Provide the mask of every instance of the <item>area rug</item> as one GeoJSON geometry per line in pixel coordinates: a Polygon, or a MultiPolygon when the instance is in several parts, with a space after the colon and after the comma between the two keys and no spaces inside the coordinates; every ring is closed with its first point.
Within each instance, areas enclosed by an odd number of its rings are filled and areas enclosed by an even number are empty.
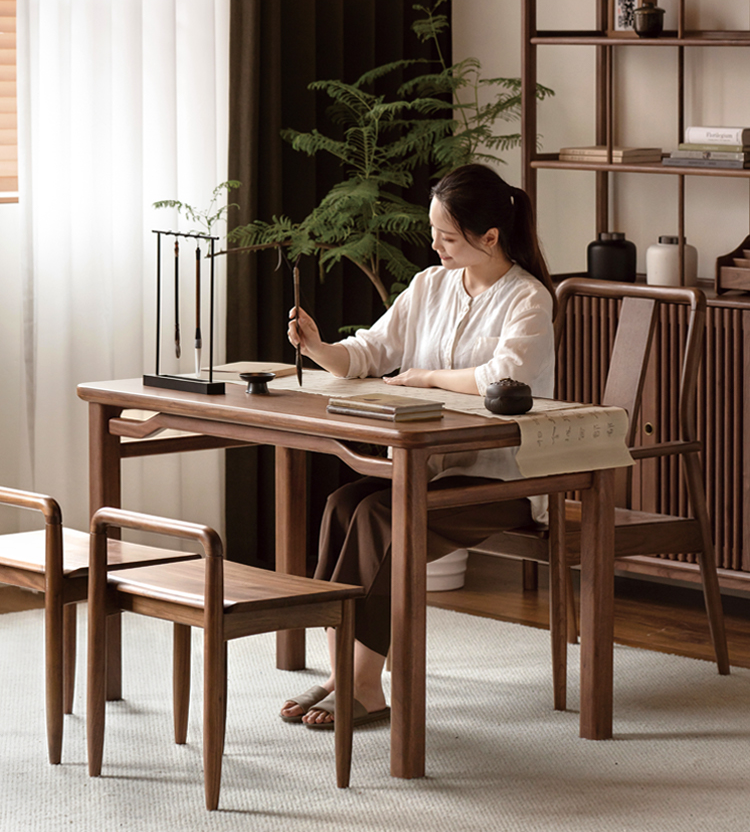
{"type": "Polygon", "coordinates": [[[124,615],[124,701],[108,704],[103,774],[100,778],[88,778],[85,745],[85,610],[79,610],[79,655],[75,714],[66,718],[62,765],[46,763],[43,691],[43,618],[40,610],[0,615],[0,829],[77,832],[243,830],[309,832],[348,830],[567,832],[688,832],[709,827],[726,832],[748,832],[750,812],[750,671],[734,668],[730,677],[719,677],[711,663],[619,646],[615,648],[615,739],[598,743],[578,738],[576,648],[570,652],[569,711],[552,711],[549,639],[547,631],[432,608],[428,610],[427,777],[407,782],[389,777],[389,731],[385,725],[368,726],[355,734],[351,788],[336,789],[332,734],[282,722],[276,714],[283,699],[325,679],[326,656],[323,632],[308,633],[309,670],[291,673],[275,670],[272,634],[230,643],[227,739],[219,811],[204,810],[201,746],[201,638],[195,632],[192,709],[187,745],[174,746],[171,736],[171,626],[165,622],[124,615]]]}

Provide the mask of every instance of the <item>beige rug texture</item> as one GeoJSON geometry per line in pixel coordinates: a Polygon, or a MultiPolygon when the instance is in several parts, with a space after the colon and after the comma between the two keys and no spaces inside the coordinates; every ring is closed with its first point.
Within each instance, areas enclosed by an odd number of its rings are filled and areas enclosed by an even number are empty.
{"type": "Polygon", "coordinates": [[[615,740],[595,742],[578,739],[576,647],[571,650],[568,712],[552,711],[548,632],[437,609],[428,609],[427,777],[409,782],[389,777],[389,730],[383,725],[358,730],[355,736],[351,788],[339,791],[335,784],[332,734],[283,723],[276,714],[283,699],[325,679],[326,656],[323,632],[308,633],[308,671],[291,673],[274,669],[274,635],[245,639],[229,644],[228,722],[219,812],[204,809],[201,747],[201,636],[194,633],[193,693],[188,744],[176,747],[171,736],[171,624],[126,614],[124,618],[124,701],[108,704],[103,776],[94,780],[87,775],[85,743],[85,608],[79,610],[79,656],[75,713],[66,718],[62,765],[46,763],[43,690],[43,621],[41,610],[0,615],[0,829],[57,832],[248,830],[306,832],[390,830],[548,832],[687,832],[709,828],[726,832],[750,830],[750,670],[734,669],[730,677],[719,677],[710,663],[619,646],[615,648],[615,740]]]}

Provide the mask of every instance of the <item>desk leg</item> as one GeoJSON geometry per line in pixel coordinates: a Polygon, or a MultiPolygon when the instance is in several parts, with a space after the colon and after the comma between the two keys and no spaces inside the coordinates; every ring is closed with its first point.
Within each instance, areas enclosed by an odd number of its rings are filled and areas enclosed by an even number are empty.
{"type": "Polygon", "coordinates": [[[392,574],[391,721],[391,776],[408,779],[424,776],[425,770],[426,574],[427,473],[425,453],[393,448],[392,533],[392,574]]]}
{"type": "MultiPolygon", "coordinates": [[[[307,505],[306,470],[306,454],[302,451],[277,447],[275,453],[276,555],[276,571],[296,575],[306,575],[306,509],[307,505]]],[[[277,631],[277,668],[287,670],[296,670],[305,668],[305,629],[277,631]]]]}
{"type": "Polygon", "coordinates": [[[580,737],[588,739],[600,740],[612,738],[613,692],[614,577],[614,472],[610,469],[594,472],[592,488],[582,491],[580,638],[581,647],[580,718],[580,737]]]}
{"type": "MultiPolygon", "coordinates": [[[[89,473],[90,515],[103,506],[120,508],[121,504],[121,471],[120,438],[109,433],[109,419],[119,417],[123,408],[93,403],[89,403],[89,473]]],[[[106,697],[108,701],[122,699],[121,644],[121,613],[107,616],[107,664],[106,697]]],[[[119,530],[113,530],[112,535],[120,536],[119,530]]]]}

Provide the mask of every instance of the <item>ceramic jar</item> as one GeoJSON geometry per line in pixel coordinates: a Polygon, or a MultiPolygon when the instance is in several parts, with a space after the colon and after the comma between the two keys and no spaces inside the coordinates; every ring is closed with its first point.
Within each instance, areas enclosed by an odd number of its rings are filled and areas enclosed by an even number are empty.
{"type": "Polygon", "coordinates": [[[607,280],[619,282],[635,282],[636,276],[636,248],[634,243],[625,239],[625,234],[620,232],[600,232],[597,240],[589,244],[587,250],[587,273],[590,278],[607,280]]]}
{"type": "Polygon", "coordinates": [[[662,33],[665,10],[656,6],[654,0],[643,0],[643,5],[633,11],[634,22],[633,26],[636,33],[639,37],[657,37],[662,33]]]}
{"type": "Polygon", "coordinates": [[[685,243],[684,248],[684,266],[685,280],[682,284],[679,266],[679,240],[677,236],[660,236],[657,244],[650,245],[646,253],[646,269],[647,283],[654,285],[672,286],[693,285],[697,282],[697,251],[695,247],[685,243]]]}

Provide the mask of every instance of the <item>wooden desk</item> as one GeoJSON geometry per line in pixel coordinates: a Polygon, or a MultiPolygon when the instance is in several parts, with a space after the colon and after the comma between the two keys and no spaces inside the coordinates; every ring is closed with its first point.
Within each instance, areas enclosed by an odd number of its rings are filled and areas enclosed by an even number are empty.
{"type": "MultiPolygon", "coordinates": [[[[359,473],[393,478],[392,600],[391,775],[407,779],[425,774],[426,521],[428,507],[449,506],[572,490],[582,490],[581,641],[581,682],[580,735],[591,740],[612,737],[612,674],[614,581],[613,536],[614,532],[613,471],[607,470],[551,476],[427,493],[427,458],[432,454],[519,445],[519,428],[513,423],[449,411],[437,421],[396,423],[326,414],[327,398],[298,391],[275,391],[269,396],[249,396],[240,385],[228,384],[226,395],[207,396],[143,386],[140,379],[81,384],[77,394],[89,404],[90,468],[90,511],[105,505],[120,506],[120,468],[122,458],[242,444],[274,445],[276,450],[276,569],[303,575],[305,567],[305,523],[300,520],[300,506],[306,506],[305,452],[335,454],[359,473]],[[357,455],[345,444],[348,440],[392,447],[392,460],[357,455]],[[140,423],[120,418],[124,408],[154,412],[150,420],[140,423]],[[150,438],[166,428],[197,434],[166,439],[150,438]],[[121,443],[121,436],[141,440],[121,443]]],[[[277,665],[294,670],[304,666],[304,633],[288,632],[279,635],[277,665]]]]}

